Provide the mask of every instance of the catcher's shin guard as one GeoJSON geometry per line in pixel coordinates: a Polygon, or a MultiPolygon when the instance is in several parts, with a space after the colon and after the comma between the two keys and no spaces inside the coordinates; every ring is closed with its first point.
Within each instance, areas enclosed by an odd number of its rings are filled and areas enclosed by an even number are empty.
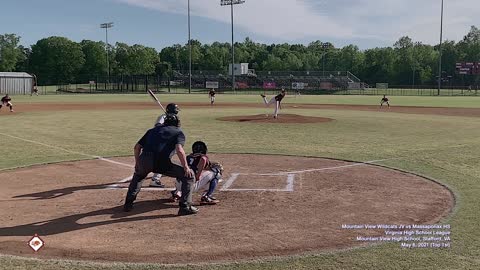
{"type": "Polygon", "coordinates": [[[206,195],[207,196],[211,196],[213,193],[214,192],[219,180],[215,177],[215,178],[211,180],[209,185],[209,189],[206,195]]]}

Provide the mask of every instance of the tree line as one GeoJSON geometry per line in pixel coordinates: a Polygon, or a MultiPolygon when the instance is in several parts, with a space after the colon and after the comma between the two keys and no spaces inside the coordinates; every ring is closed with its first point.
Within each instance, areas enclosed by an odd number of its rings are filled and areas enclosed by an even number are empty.
{"type": "MultiPolygon", "coordinates": [[[[438,45],[429,45],[414,41],[407,36],[398,39],[393,46],[361,50],[355,45],[349,45],[339,48],[330,43],[315,41],[307,45],[297,44],[268,44],[257,43],[248,38],[235,44],[235,56],[236,62],[250,63],[250,68],[259,71],[349,71],[358,76],[361,80],[370,84],[385,82],[396,85],[433,85],[437,81],[439,52],[438,45]]],[[[85,75],[97,75],[104,76],[108,72],[107,65],[112,75],[153,75],[165,76],[172,75],[173,70],[188,70],[189,62],[189,44],[177,44],[164,48],[159,52],[153,48],[137,44],[131,46],[120,42],[106,47],[104,42],[98,41],[84,40],[78,43],[63,37],[54,36],[42,39],[30,47],[19,46],[20,36],[13,34],[2,34],[0,38],[0,71],[22,71],[36,74],[42,84],[68,83],[80,80],[85,75]],[[108,50],[108,66],[106,50],[108,50]]],[[[480,62],[480,30],[472,25],[470,30],[461,41],[445,41],[442,46],[443,77],[454,80],[454,85],[480,84],[479,76],[455,75],[455,63],[461,61],[480,62]]],[[[196,40],[192,40],[192,70],[207,70],[226,71],[231,61],[231,44],[216,42],[210,44],[203,44],[196,40]]]]}

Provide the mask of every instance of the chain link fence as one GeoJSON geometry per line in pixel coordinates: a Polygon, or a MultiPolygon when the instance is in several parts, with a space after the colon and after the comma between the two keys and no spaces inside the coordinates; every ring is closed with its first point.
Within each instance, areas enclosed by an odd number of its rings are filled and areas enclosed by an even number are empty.
{"type": "Polygon", "coordinates": [[[289,72],[285,71],[280,72],[264,71],[235,77],[235,92],[232,88],[231,76],[225,72],[215,71],[194,71],[191,76],[186,71],[175,71],[168,75],[121,75],[107,76],[83,75],[73,82],[67,83],[62,82],[52,85],[39,85],[38,89],[41,94],[87,94],[110,93],[115,94],[144,93],[148,88],[158,93],[182,94],[187,93],[207,93],[210,89],[206,89],[206,85],[216,85],[218,93],[241,94],[277,93],[282,88],[292,93],[297,92],[301,94],[313,94],[320,95],[324,94],[353,95],[379,95],[402,96],[475,96],[479,95],[480,86],[444,86],[439,92],[436,85],[421,85],[417,86],[378,84],[376,88],[363,83],[354,75],[347,71],[316,71],[312,72],[304,71],[289,72]],[[378,85],[385,85],[387,86],[379,88],[378,85]]]}

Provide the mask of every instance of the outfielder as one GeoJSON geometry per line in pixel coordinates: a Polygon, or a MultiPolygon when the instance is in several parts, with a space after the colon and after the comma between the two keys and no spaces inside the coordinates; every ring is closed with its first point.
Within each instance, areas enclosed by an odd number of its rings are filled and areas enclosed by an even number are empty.
{"type": "MultiPolygon", "coordinates": [[[[200,203],[202,205],[211,205],[219,203],[219,200],[212,196],[218,183],[221,179],[223,171],[223,166],[217,162],[211,162],[206,154],[208,150],[206,144],[201,141],[196,141],[192,146],[192,153],[186,157],[187,161],[190,168],[194,171],[196,179],[193,192],[203,191],[200,203]]],[[[182,190],[182,182],[177,181],[176,186],[176,190],[172,191],[172,201],[177,201],[183,194],[179,191],[182,190]]]]}
{"type": "Polygon", "coordinates": [[[286,93],[285,89],[282,88],[281,93],[271,98],[270,101],[267,102],[266,96],[264,94],[260,94],[263,99],[266,106],[268,106],[273,103],[275,103],[274,118],[277,118],[278,116],[278,112],[281,107],[281,102],[284,97],[285,97],[286,93]]]}
{"type": "Polygon", "coordinates": [[[11,99],[7,93],[4,97],[3,96],[1,100],[0,109],[1,109],[3,105],[4,105],[10,108],[10,112],[13,112],[13,104],[11,103],[11,99]]]}
{"type": "Polygon", "coordinates": [[[389,108],[390,107],[389,100],[384,94],[383,97],[381,100],[380,107],[382,107],[385,102],[389,108]]]}
{"type": "MultiPolygon", "coordinates": [[[[166,114],[168,114],[172,114],[177,115],[180,110],[177,104],[173,103],[171,103],[167,105],[166,109],[166,113],[159,116],[156,121],[154,125],[155,128],[158,125],[163,125],[165,120],[166,114]]],[[[153,177],[152,175],[152,180],[149,186],[150,187],[163,188],[166,186],[161,182],[160,178],[161,180],[162,175],[158,173],[154,173],[153,177]]],[[[172,152],[172,155],[176,153],[172,152]]]]}
{"type": "Polygon", "coordinates": [[[215,96],[216,94],[215,89],[213,89],[209,91],[209,94],[211,105],[213,105],[215,101],[215,96]]]}
{"type": "Polygon", "coordinates": [[[178,215],[188,215],[197,213],[198,209],[192,206],[192,193],[194,185],[194,173],[188,166],[183,146],[186,139],[184,133],[179,127],[179,120],[177,115],[173,114],[167,114],[164,119],[164,124],[155,127],[147,131],[134,147],[135,165],[135,171],[129,186],[124,205],[124,211],[128,212],[132,210],[134,202],[141,189],[143,180],[151,172],[161,173],[168,176],[173,177],[182,182],[182,188],[181,186],[182,195],[179,202],[179,208],[178,215]],[[171,158],[173,150],[176,152],[182,166],[172,163],[171,158]]]}

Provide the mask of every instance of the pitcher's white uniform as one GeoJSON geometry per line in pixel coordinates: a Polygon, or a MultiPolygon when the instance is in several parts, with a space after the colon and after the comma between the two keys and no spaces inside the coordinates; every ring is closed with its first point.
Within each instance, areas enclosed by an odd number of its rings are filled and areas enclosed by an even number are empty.
{"type": "Polygon", "coordinates": [[[271,104],[275,103],[274,118],[276,118],[278,117],[278,113],[280,108],[280,104],[286,93],[284,89],[282,89],[281,93],[273,97],[267,102],[266,96],[262,94],[262,97],[266,106],[268,106],[271,104]]]}

